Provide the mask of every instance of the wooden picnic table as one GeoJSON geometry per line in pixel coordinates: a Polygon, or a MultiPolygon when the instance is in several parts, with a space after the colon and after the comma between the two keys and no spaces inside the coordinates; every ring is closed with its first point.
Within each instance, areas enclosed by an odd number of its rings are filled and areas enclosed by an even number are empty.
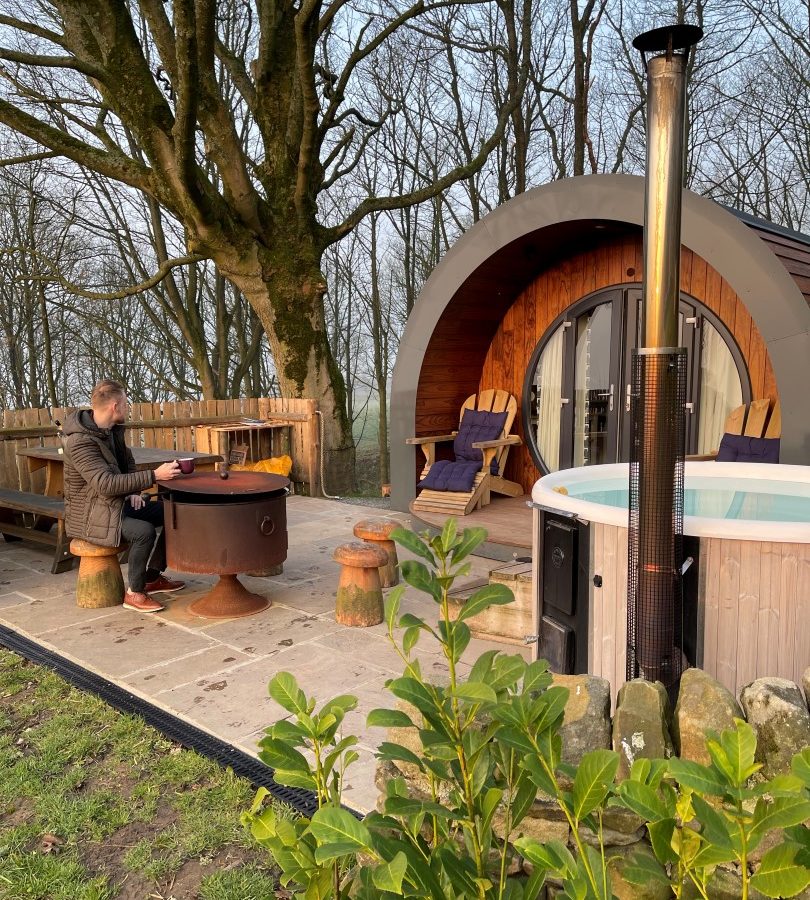
{"type": "MultiPolygon", "coordinates": [[[[72,567],[73,557],[69,551],[69,540],[65,533],[63,489],[64,483],[64,457],[61,447],[29,447],[18,450],[18,455],[26,458],[30,472],[45,468],[46,481],[44,494],[0,488],[0,532],[7,541],[30,540],[54,547],[54,559],[51,571],[55,574],[72,567]]],[[[217,454],[149,448],[131,448],[137,470],[155,469],[163,463],[180,458],[193,458],[200,471],[211,470],[222,458],[217,454]]]]}
{"type": "MultiPolygon", "coordinates": [[[[62,447],[26,447],[18,450],[16,455],[27,458],[30,473],[45,468],[46,472],[45,496],[54,497],[63,497],[64,478],[63,473],[64,459],[62,447]]],[[[164,463],[180,458],[194,458],[196,467],[200,470],[213,470],[216,463],[223,461],[219,454],[151,448],[130,447],[137,470],[154,469],[164,463]]]]}

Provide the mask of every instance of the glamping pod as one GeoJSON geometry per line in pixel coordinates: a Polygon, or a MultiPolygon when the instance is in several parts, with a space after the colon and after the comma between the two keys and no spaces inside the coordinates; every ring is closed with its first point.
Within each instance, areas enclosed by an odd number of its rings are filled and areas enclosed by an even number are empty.
{"type": "MultiPolygon", "coordinates": [[[[578,466],[626,462],[629,457],[629,397],[631,349],[639,344],[644,196],[644,178],[624,175],[592,175],[561,180],[517,196],[478,222],[451,248],[430,276],[408,322],[400,347],[392,382],[392,506],[406,511],[414,500],[426,457],[411,439],[458,430],[460,409],[471,396],[487,391],[504,392],[518,399],[512,432],[522,443],[513,445],[499,477],[529,495],[539,476],[578,466]]],[[[687,349],[687,453],[707,453],[717,448],[728,414],[741,405],[765,398],[781,403],[781,463],[810,464],[810,305],[810,238],[726,208],[684,190],[678,339],[687,349]]]]}

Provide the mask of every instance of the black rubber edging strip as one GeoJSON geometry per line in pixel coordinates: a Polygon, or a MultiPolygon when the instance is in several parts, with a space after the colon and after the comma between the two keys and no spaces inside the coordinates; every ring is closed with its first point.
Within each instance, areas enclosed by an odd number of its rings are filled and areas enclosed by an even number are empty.
{"type": "MultiPolygon", "coordinates": [[[[317,809],[316,794],[301,788],[293,788],[277,784],[273,778],[274,770],[259,760],[117,685],[4,626],[0,626],[0,644],[25,659],[52,670],[77,689],[96,696],[120,712],[139,716],[149,725],[173,741],[200,754],[224,767],[230,767],[236,775],[246,779],[256,788],[263,787],[275,798],[290,806],[306,817],[311,817],[317,809]]],[[[348,807],[343,807],[360,820],[363,815],[348,807]]]]}

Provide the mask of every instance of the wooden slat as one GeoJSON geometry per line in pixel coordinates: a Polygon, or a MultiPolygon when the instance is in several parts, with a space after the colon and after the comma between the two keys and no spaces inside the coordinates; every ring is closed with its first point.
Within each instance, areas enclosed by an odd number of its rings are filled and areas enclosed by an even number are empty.
{"type": "Polygon", "coordinates": [[[762,437],[764,430],[770,404],[769,399],[760,399],[751,401],[745,425],[744,435],[752,437],[762,437]]]}
{"type": "Polygon", "coordinates": [[[779,400],[775,401],[764,436],[767,438],[777,438],[781,437],[781,405],[779,400]]]}
{"type": "Polygon", "coordinates": [[[737,650],[736,683],[740,685],[748,684],[757,677],[758,629],[760,602],[759,591],[761,575],[761,556],[759,544],[751,541],[739,541],[740,552],[739,591],[737,609],[737,650]]]}

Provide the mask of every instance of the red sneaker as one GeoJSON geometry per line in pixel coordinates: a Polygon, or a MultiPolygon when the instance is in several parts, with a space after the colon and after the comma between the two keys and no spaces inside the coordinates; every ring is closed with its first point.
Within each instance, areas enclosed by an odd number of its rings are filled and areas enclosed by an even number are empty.
{"type": "Polygon", "coordinates": [[[169,579],[161,574],[156,580],[146,583],[145,588],[146,593],[169,593],[178,591],[184,588],[186,583],[183,581],[169,579]]]}
{"type": "Polygon", "coordinates": [[[127,588],[123,603],[124,608],[145,613],[154,613],[165,609],[164,606],[144,592],[134,592],[127,588]]]}

